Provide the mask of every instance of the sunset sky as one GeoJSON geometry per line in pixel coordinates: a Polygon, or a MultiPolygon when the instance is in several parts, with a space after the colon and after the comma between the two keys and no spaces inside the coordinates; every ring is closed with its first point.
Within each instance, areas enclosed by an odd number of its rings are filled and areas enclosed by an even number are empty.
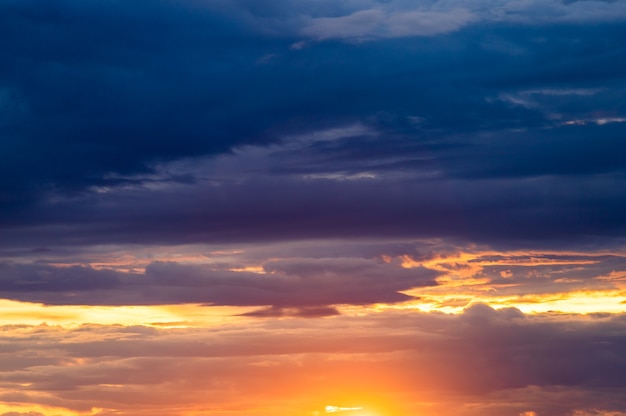
{"type": "Polygon", "coordinates": [[[626,0],[0,0],[0,416],[626,416],[626,0]]]}

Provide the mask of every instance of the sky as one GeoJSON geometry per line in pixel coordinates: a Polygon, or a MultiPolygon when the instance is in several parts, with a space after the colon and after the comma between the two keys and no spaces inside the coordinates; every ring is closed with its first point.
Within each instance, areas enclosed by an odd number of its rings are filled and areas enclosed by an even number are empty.
{"type": "Polygon", "coordinates": [[[544,416],[626,416],[626,0],[54,0],[1,0],[0,13],[0,416],[544,416]]]}

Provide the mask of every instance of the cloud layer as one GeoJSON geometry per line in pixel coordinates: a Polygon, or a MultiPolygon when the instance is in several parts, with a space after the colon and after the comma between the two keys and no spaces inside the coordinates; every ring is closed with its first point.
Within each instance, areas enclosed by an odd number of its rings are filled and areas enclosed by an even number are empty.
{"type": "Polygon", "coordinates": [[[53,327],[4,327],[1,343],[4,355],[13,359],[2,361],[2,399],[6,401],[60,406],[83,411],[97,406],[103,414],[116,412],[131,415],[150,409],[158,414],[179,414],[207,402],[217,408],[229,408],[236,414],[265,414],[255,407],[263,397],[289,397],[279,403],[266,402],[268,407],[286,414],[303,415],[325,404],[324,400],[342,400],[334,390],[340,385],[345,392],[360,392],[361,406],[373,405],[373,399],[386,400],[387,410],[402,396],[404,403],[395,410],[414,411],[429,415],[444,412],[467,415],[518,415],[526,410],[537,414],[570,415],[574,412],[617,411],[624,408],[622,393],[625,387],[623,355],[625,330],[623,317],[615,317],[527,316],[514,309],[495,310],[480,304],[469,308],[461,315],[391,313],[365,318],[334,318],[287,327],[275,321],[252,324],[239,324],[208,331],[204,329],[157,329],[145,327],[85,326],[66,331],[53,327]],[[421,402],[430,402],[432,407],[423,407],[421,402]]]}
{"type": "Polygon", "coordinates": [[[620,17],[624,2],[505,2],[496,4],[475,2],[385,3],[368,2],[283,4],[144,2],[129,6],[116,3],[63,1],[45,7],[34,1],[3,3],[0,15],[5,51],[0,79],[3,145],[0,221],[13,244],[66,245],[89,243],[241,241],[343,236],[450,237],[495,244],[502,240],[585,240],[623,236],[624,121],[625,57],[621,45],[625,29],[620,17]],[[309,16],[309,26],[283,24],[296,16],[309,16]],[[367,42],[336,42],[332,38],[368,38],[367,42]],[[432,36],[416,36],[432,27],[432,36]],[[314,43],[308,36],[330,40],[314,43]]]}
{"type": "Polygon", "coordinates": [[[8,299],[56,305],[151,305],[188,303],[214,305],[245,306],[272,306],[279,309],[289,307],[316,315],[337,312],[323,307],[338,304],[350,304],[354,305],[401,302],[412,298],[399,291],[427,285],[433,285],[438,272],[424,268],[406,269],[395,265],[364,259],[294,259],[266,262],[261,273],[216,269],[209,266],[196,266],[157,262],[148,265],[142,274],[116,272],[109,270],[95,270],[89,267],[75,266],[62,268],[38,265],[0,264],[0,293],[8,299]]]}

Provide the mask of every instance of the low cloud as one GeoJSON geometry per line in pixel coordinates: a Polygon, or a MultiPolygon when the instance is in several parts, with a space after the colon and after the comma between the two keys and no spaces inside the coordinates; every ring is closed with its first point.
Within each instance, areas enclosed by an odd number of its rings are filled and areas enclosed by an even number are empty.
{"type": "Polygon", "coordinates": [[[238,402],[251,413],[255,408],[273,406],[287,413],[297,413],[311,395],[325,403],[336,403],[333,393],[337,388],[361,394],[364,401],[377,397],[400,403],[406,413],[415,411],[426,398],[433,407],[423,414],[501,415],[516,416],[525,411],[562,416],[599,410],[607,412],[624,409],[626,328],[625,316],[525,315],[513,308],[498,310],[477,303],[460,315],[428,314],[413,312],[388,312],[366,317],[335,316],[322,320],[301,320],[286,326],[281,320],[259,320],[228,324],[218,328],[159,329],[136,327],[86,325],[72,329],[56,327],[4,327],[0,348],[11,346],[13,361],[0,361],[0,398],[23,404],[50,404],[78,410],[100,407],[131,414],[137,408],[161,407],[176,415],[200,406],[208,400],[224,408],[238,402]],[[46,365],[37,365],[27,359],[34,355],[50,358],[46,365]],[[290,380],[286,384],[266,380],[290,380]]]}
{"type": "Polygon", "coordinates": [[[223,269],[215,269],[210,266],[197,266],[158,262],[150,264],[142,274],[117,272],[109,270],[95,270],[90,267],[75,266],[63,268],[37,265],[1,264],[2,276],[0,283],[0,292],[4,298],[55,305],[143,305],[197,303],[218,306],[259,306],[270,305],[275,307],[264,313],[257,311],[256,316],[294,315],[311,317],[336,314],[328,305],[343,304],[363,305],[381,302],[390,303],[406,301],[413,298],[398,292],[416,287],[435,284],[434,280],[438,272],[424,268],[416,269],[405,269],[396,264],[388,264],[377,260],[357,259],[297,259],[288,261],[267,262],[264,274],[223,269]]]}

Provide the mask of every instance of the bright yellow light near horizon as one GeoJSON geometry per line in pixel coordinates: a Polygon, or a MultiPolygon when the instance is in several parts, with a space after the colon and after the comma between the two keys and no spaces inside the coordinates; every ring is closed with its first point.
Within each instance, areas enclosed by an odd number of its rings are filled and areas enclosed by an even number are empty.
{"type": "Polygon", "coordinates": [[[626,295],[624,291],[615,289],[611,290],[577,291],[559,293],[535,294],[529,294],[522,296],[503,295],[498,296],[488,292],[482,293],[475,291],[458,291],[451,293],[428,293],[428,290],[416,290],[404,292],[420,297],[419,300],[408,302],[401,305],[381,305],[378,309],[415,309],[425,312],[432,312],[436,311],[455,314],[461,313],[470,305],[476,303],[485,303],[497,309],[508,307],[514,307],[527,314],[554,312],[577,314],[604,313],[626,313],[626,295]]]}
{"type": "Polygon", "coordinates": [[[505,252],[470,250],[435,257],[425,261],[418,261],[407,255],[400,256],[403,267],[410,268],[422,266],[434,269],[444,273],[437,280],[437,285],[406,290],[401,292],[420,299],[396,305],[380,305],[375,309],[415,309],[424,312],[441,312],[455,314],[462,313],[465,308],[474,303],[486,303],[495,308],[514,307],[527,314],[552,313],[584,314],[597,313],[626,313],[626,286],[624,273],[612,272],[605,276],[598,276],[589,282],[594,286],[583,289],[570,287],[577,281],[568,278],[556,279],[548,285],[525,286],[523,281],[512,281],[507,283],[506,269],[500,272],[503,280],[494,285],[491,279],[480,273],[485,267],[496,266],[536,267],[549,265],[573,267],[583,267],[599,263],[602,257],[607,255],[625,257],[624,252],[603,252],[589,253],[562,251],[549,251],[545,252],[520,250],[505,252]],[[562,258],[563,255],[574,256],[584,256],[581,258],[562,258]],[[527,292],[522,295],[515,292],[527,292]],[[571,285],[559,286],[564,283],[571,285]]]}
{"type": "Polygon", "coordinates": [[[92,412],[87,414],[83,412],[75,411],[59,407],[50,406],[34,404],[25,405],[5,403],[0,403],[0,414],[15,414],[19,415],[40,414],[52,416],[80,416],[93,415],[97,414],[99,409],[92,409],[92,412]]]}
{"type": "Polygon", "coordinates": [[[318,412],[314,412],[315,416],[333,415],[342,416],[399,416],[398,412],[393,410],[393,405],[390,406],[386,401],[376,400],[372,401],[371,399],[364,398],[363,401],[356,401],[357,404],[349,399],[350,405],[337,406],[335,405],[327,405],[324,411],[318,412]]]}
{"type": "Polygon", "coordinates": [[[626,312],[626,297],[623,291],[619,290],[605,290],[603,291],[579,291],[553,295],[539,295],[532,297],[526,302],[522,299],[513,299],[508,302],[506,306],[513,306],[525,313],[534,313],[557,312],[581,314],[600,313],[622,313],[626,312]]]}
{"type": "Polygon", "coordinates": [[[583,290],[555,293],[540,293],[520,295],[505,294],[501,295],[475,287],[453,288],[441,286],[430,287],[413,289],[401,292],[418,298],[418,299],[396,304],[377,304],[366,306],[358,306],[342,305],[340,309],[342,314],[352,316],[365,316],[369,314],[388,311],[408,311],[413,310],[426,313],[435,312],[441,312],[449,314],[460,314],[473,304],[484,303],[496,309],[512,307],[517,309],[526,314],[558,313],[586,315],[585,314],[601,313],[618,314],[626,312],[626,291],[622,289],[583,290]]]}
{"type": "Polygon", "coordinates": [[[140,325],[162,327],[160,328],[175,327],[212,326],[243,319],[237,315],[254,308],[222,307],[207,307],[195,304],[147,306],[96,306],[74,305],[46,305],[38,303],[22,302],[4,299],[0,299],[0,325],[12,325],[16,324],[33,325],[46,324],[71,327],[87,323],[95,324],[110,325],[120,324],[125,326],[140,325]]]}
{"type": "Polygon", "coordinates": [[[364,408],[360,407],[342,407],[327,405],[325,408],[325,412],[328,413],[351,411],[361,410],[364,408]]]}

